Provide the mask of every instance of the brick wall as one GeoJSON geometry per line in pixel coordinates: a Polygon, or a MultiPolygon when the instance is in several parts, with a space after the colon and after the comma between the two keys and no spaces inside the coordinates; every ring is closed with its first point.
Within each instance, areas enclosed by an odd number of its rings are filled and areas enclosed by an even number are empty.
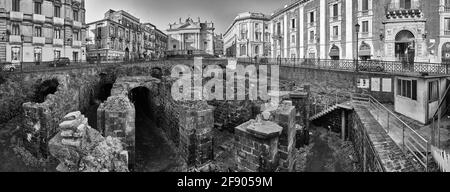
{"type": "Polygon", "coordinates": [[[278,147],[279,142],[278,138],[281,133],[282,129],[283,128],[272,122],[266,121],[259,125],[254,119],[235,128],[235,134],[234,138],[235,144],[235,159],[238,166],[238,171],[251,172],[274,172],[277,168],[279,164],[278,147]],[[269,134],[262,135],[257,131],[252,133],[248,128],[254,125],[256,129],[263,127],[271,130],[269,134]]]}

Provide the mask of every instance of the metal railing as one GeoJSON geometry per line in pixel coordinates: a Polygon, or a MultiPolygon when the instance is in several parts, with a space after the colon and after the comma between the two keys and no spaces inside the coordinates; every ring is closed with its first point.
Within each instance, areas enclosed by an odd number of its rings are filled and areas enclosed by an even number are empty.
{"type": "Polygon", "coordinates": [[[281,67],[304,68],[339,70],[359,72],[370,72],[393,73],[418,73],[441,74],[450,74],[450,63],[440,63],[418,62],[414,62],[403,59],[399,61],[364,60],[348,60],[340,59],[342,60],[320,59],[292,58],[238,58],[238,62],[242,64],[254,64],[277,65],[281,67]]]}
{"type": "Polygon", "coordinates": [[[324,93],[318,92],[312,92],[314,95],[311,118],[312,117],[338,104],[342,104],[349,101],[354,106],[359,105],[367,107],[374,117],[380,124],[384,130],[397,144],[407,156],[411,157],[426,171],[428,171],[431,155],[431,147],[430,142],[418,133],[388,108],[373,97],[366,94],[343,92],[324,93]]]}
{"type": "Polygon", "coordinates": [[[430,142],[413,129],[393,112],[370,95],[362,94],[353,94],[352,101],[360,99],[368,101],[366,105],[380,124],[384,129],[393,139],[401,142],[399,146],[407,156],[408,155],[412,156],[416,162],[420,164],[425,171],[428,171],[430,160],[431,147],[430,142]]]}
{"type": "Polygon", "coordinates": [[[388,9],[388,11],[392,11],[407,10],[414,10],[421,9],[421,6],[420,1],[416,0],[411,0],[411,3],[409,4],[397,2],[393,2],[389,4],[388,9]]]}
{"type": "Polygon", "coordinates": [[[135,61],[126,61],[111,60],[107,61],[76,62],[72,62],[69,64],[64,66],[54,65],[54,62],[25,62],[18,64],[0,63],[0,71],[3,73],[27,73],[45,71],[57,71],[75,69],[85,68],[108,67],[127,65],[139,64],[151,62],[160,61],[161,60],[135,61]]]}
{"type": "Polygon", "coordinates": [[[335,91],[331,93],[328,93],[313,91],[310,92],[314,95],[313,102],[311,108],[311,112],[310,117],[312,117],[339,104],[342,104],[346,102],[351,101],[351,97],[352,97],[351,93],[342,91],[335,91]]]}

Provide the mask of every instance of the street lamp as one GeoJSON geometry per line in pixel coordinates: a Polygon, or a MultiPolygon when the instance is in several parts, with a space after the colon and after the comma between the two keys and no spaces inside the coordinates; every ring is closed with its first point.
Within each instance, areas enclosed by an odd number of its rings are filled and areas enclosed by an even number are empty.
{"type": "Polygon", "coordinates": [[[359,39],[360,25],[358,22],[355,26],[356,32],[356,66],[355,64],[356,68],[356,72],[360,71],[359,70],[359,62],[358,64],[359,60],[359,39]]]}

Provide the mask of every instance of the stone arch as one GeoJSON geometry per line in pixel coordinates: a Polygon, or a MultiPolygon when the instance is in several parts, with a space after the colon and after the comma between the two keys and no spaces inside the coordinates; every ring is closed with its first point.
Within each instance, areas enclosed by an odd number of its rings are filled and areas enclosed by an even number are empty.
{"type": "Polygon", "coordinates": [[[129,77],[124,77],[117,79],[116,83],[114,84],[112,89],[111,92],[111,96],[128,96],[129,92],[133,89],[137,87],[145,87],[149,89],[151,91],[156,90],[157,86],[161,81],[160,80],[153,77],[145,76],[127,76],[129,77]]]}
{"type": "Polygon", "coordinates": [[[328,54],[330,58],[332,58],[338,56],[336,57],[342,58],[342,51],[341,46],[336,44],[332,44],[332,45],[329,50],[328,54]]]}
{"type": "Polygon", "coordinates": [[[449,63],[450,61],[450,42],[441,42],[441,45],[439,47],[438,57],[442,58],[440,60],[440,62],[442,62],[449,63]]]}
{"type": "Polygon", "coordinates": [[[395,52],[395,56],[397,60],[409,62],[413,62],[415,60],[416,54],[417,39],[413,32],[411,30],[403,29],[405,30],[401,30],[396,34],[395,39],[395,46],[394,48],[395,52]]]}
{"type": "Polygon", "coordinates": [[[358,48],[359,54],[360,59],[362,57],[367,57],[372,58],[374,55],[374,48],[372,44],[372,42],[364,41],[362,41],[359,46],[358,48]]]}
{"type": "Polygon", "coordinates": [[[398,32],[397,33],[395,37],[395,41],[398,42],[409,42],[415,40],[415,36],[412,31],[404,29],[405,30],[401,30],[398,32]]]}
{"type": "Polygon", "coordinates": [[[163,72],[163,69],[160,67],[152,67],[151,70],[151,76],[158,79],[162,79],[163,74],[164,76],[163,72]]]}

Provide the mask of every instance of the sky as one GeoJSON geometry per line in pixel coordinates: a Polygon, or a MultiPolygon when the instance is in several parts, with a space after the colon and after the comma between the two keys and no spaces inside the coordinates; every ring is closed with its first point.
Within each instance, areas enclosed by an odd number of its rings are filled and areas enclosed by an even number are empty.
{"type": "Polygon", "coordinates": [[[196,21],[198,16],[203,21],[213,21],[215,26],[215,31],[217,34],[224,33],[231,24],[238,13],[247,12],[261,12],[269,15],[277,9],[281,8],[292,0],[86,0],[86,22],[88,23],[99,20],[104,18],[104,13],[110,9],[117,10],[124,10],[141,19],[141,23],[149,22],[155,25],[160,30],[165,31],[170,23],[178,22],[181,16],[183,22],[187,17],[191,17],[196,21]]]}

